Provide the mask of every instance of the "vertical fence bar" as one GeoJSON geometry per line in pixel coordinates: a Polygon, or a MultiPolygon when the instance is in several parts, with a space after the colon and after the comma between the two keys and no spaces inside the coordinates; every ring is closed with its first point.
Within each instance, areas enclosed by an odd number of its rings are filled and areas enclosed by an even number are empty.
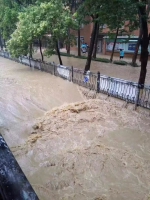
{"type": "Polygon", "coordinates": [[[71,80],[73,83],[73,74],[74,76],[73,72],[74,74],[73,65],[71,68],[72,76],[72,80],[71,80]]]}
{"type": "Polygon", "coordinates": [[[98,72],[97,75],[97,93],[101,92],[100,91],[100,72],[98,72]]]}
{"type": "Polygon", "coordinates": [[[136,109],[139,103],[140,91],[140,85],[138,83],[137,90],[135,100],[135,109],[136,109]]]}
{"type": "Polygon", "coordinates": [[[54,76],[55,74],[55,63],[53,61],[54,72],[54,76]]]}
{"type": "Polygon", "coordinates": [[[31,69],[31,64],[30,55],[29,57],[29,65],[31,69]]]}

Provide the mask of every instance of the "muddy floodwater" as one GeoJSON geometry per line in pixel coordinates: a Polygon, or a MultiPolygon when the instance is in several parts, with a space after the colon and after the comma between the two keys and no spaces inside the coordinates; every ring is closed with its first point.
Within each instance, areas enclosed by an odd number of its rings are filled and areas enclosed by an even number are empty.
{"type": "Polygon", "coordinates": [[[24,142],[24,139],[27,137],[29,128],[33,120],[43,115],[45,111],[47,111],[57,106],[59,106],[65,103],[69,103],[83,100],[83,98],[79,91],[77,86],[70,83],[69,82],[53,76],[51,76],[47,73],[36,70],[32,70],[27,66],[22,65],[0,57],[0,131],[4,136],[7,142],[11,147],[21,142],[24,142]]]}
{"type": "Polygon", "coordinates": [[[8,144],[24,172],[38,195],[40,200],[135,200],[150,200],[150,119],[149,112],[143,109],[135,111],[132,109],[123,107],[124,102],[120,101],[112,101],[108,98],[86,100],[84,90],[69,82],[53,76],[44,72],[41,72],[8,60],[0,58],[0,131],[8,144]]]}

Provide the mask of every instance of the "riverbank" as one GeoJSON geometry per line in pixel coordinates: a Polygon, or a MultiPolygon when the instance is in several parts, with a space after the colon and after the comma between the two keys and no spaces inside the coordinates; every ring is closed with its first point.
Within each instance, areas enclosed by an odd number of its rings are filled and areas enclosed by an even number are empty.
{"type": "MultiPolygon", "coordinates": [[[[92,94],[86,94],[86,90],[78,86],[47,73],[32,69],[28,67],[12,61],[0,57],[0,131],[11,149],[23,171],[29,180],[41,200],[80,200],[124,200],[128,199],[137,200],[149,200],[150,189],[150,173],[149,169],[150,161],[150,119],[148,111],[141,108],[136,111],[129,108],[125,108],[125,102],[111,98],[106,100],[106,96],[101,100],[85,100],[86,97],[91,98],[92,94]]],[[[87,92],[92,93],[92,91],[87,92]]]]}

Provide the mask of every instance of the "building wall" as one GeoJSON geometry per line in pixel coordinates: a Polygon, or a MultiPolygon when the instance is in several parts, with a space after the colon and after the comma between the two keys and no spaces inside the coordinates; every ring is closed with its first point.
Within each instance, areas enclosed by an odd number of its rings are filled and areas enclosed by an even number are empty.
{"type": "MultiPolygon", "coordinates": [[[[107,48],[107,42],[104,38],[104,35],[107,36],[109,31],[110,31],[107,27],[106,25],[106,28],[103,29],[102,33],[99,34],[99,39],[98,43],[102,45],[102,48],[100,52],[98,49],[98,53],[106,55],[110,55],[111,51],[110,52],[107,48]]],[[[89,46],[90,44],[90,40],[92,32],[93,26],[93,24],[91,23],[87,25],[86,26],[85,24],[83,28],[81,28],[80,35],[80,36],[84,38],[84,42],[86,42],[89,46]]],[[[129,44],[125,44],[126,43],[122,44],[121,45],[123,49],[124,47],[125,52],[127,57],[132,57],[132,56],[134,52],[135,51],[130,51],[128,46],[129,44]]],[[[135,37],[138,38],[139,34],[139,30],[134,30],[136,31],[133,31],[131,35],[135,38],[135,37]]],[[[77,43],[76,41],[76,45],[72,47],[71,46],[71,50],[77,50],[78,46],[77,48],[77,43]]],[[[72,31],[72,32],[76,37],[77,39],[78,35],[78,32],[76,31],[72,31]]],[[[148,24],[148,27],[150,33],[150,24],[148,24]]],[[[114,52],[118,55],[119,55],[119,51],[114,52]]],[[[132,43],[133,43],[133,45],[137,42],[135,41],[136,42],[130,42],[130,44],[132,43]]],[[[150,46],[149,48],[149,53],[150,51],[150,46]]],[[[140,54],[140,49],[139,52],[140,54]]]]}
{"type": "MultiPolygon", "coordinates": [[[[89,46],[90,44],[90,40],[93,27],[93,24],[91,23],[87,25],[84,25],[80,30],[80,37],[82,38],[83,37],[84,38],[84,42],[88,44],[89,46]]],[[[76,39],[77,39],[78,39],[78,31],[73,31],[70,33],[73,33],[75,35],[76,39]]],[[[71,50],[77,50],[78,46],[77,48],[77,40],[76,41],[76,42],[75,46],[71,47],[71,50]]]]}

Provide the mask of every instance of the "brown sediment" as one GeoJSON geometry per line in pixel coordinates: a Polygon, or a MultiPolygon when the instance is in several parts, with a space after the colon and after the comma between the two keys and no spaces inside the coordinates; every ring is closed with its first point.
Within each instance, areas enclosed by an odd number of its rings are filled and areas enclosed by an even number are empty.
{"type": "Polygon", "coordinates": [[[79,103],[73,103],[68,105],[53,109],[42,117],[38,119],[34,126],[36,134],[29,137],[28,141],[28,145],[24,146],[25,153],[24,157],[16,151],[19,162],[28,175],[30,180],[41,199],[71,199],[75,200],[78,199],[82,200],[89,199],[115,200],[126,199],[138,199],[140,200],[144,198],[148,200],[150,181],[150,144],[150,119],[146,114],[144,115],[136,111],[125,109],[121,105],[103,100],[89,100],[79,103]],[[39,138],[35,137],[37,133],[39,138]],[[35,139],[33,144],[33,137],[35,139]]]}

